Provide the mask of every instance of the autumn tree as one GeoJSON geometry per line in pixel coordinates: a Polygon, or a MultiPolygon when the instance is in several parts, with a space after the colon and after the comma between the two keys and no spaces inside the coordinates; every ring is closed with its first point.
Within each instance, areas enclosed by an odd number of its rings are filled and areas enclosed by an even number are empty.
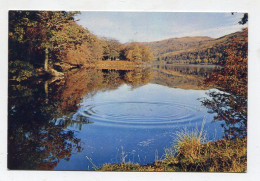
{"type": "Polygon", "coordinates": [[[104,42],[103,46],[104,50],[104,59],[106,60],[110,59],[108,60],[114,60],[118,58],[119,58],[120,52],[120,47],[121,45],[119,41],[111,38],[104,38],[106,37],[102,38],[102,39],[104,42]]]}
{"type": "Polygon", "coordinates": [[[144,45],[143,45],[139,43],[132,43],[128,45],[126,45],[126,46],[123,51],[124,51],[125,56],[127,60],[132,61],[141,61],[148,62],[153,60],[153,54],[149,48],[144,45]]]}
{"type": "Polygon", "coordinates": [[[205,98],[202,102],[204,106],[211,110],[215,113],[214,120],[219,120],[224,121],[223,125],[225,134],[225,138],[229,139],[233,139],[239,137],[247,137],[247,106],[248,72],[248,30],[246,27],[243,31],[244,36],[234,38],[232,43],[225,51],[227,55],[226,59],[221,62],[221,67],[216,68],[211,74],[205,81],[205,85],[210,85],[216,87],[222,91],[213,91],[209,93],[209,98],[205,98]]]}
{"type": "Polygon", "coordinates": [[[82,43],[82,39],[74,35],[78,35],[79,34],[74,32],[77,31],[81,31],[73,26],[70,26],[71,24],[74,20],[74,15],[78,14],[79,12],[54,11],[53,11],[41,11],[36,15],[38,15],[39,21],[39,27],[41,30],[40,35],[41,33],[41,39],[39,43],[39,47],[45,50],[45,55],[44,68],[46,72],[48,70],[49,50],[53,50],[58,49],[62,47],[65,48],[71,44],[78,44],[82,43]]]}
{"type": "Polygon", "coordinates": [[[143,46],[142,53],[142,60],[145,62],[149,62],[153,61],[154,58],[153,55],[152,51],[146,46],[143,46]]]}
{"type": "Polygon", "coordinates": [[[9,38],[25,45],[26,44],[28,49],[34,48],[39,51],[43,51],[45,56],[44,61],[44,67],[45,71],[48,71],[48,66],[50,55],[52,55],[58,51],[62,51],[73,45],[81,44],[86,37],[83,29],[75,25],[74,16],[80,12],[53,11],[10,11],[9,16],[10,20],[9,29],[9,38]]]}
{"type": "Polygon", "coordinates": [[[83,42],[82,44],[79,44],[75,46],[68,48],[68,52],[64,54],[67,55],[63,58],[64,62],[68,62],[67,63],[76,65],[83,66],[91,64],[95,64],[98,61],[102,59],[103,55],[103,45],[101,40],[100,40],[94,35],[88,32],[86,35],[87,37],[83,42]]]}
{"type": "Polygon", "coordinates": [[[99,40],[96,36],[91,43],[90,42],[89,46],[91,53],[91,57],[93,61],[98,61],[102,60],[103,56],[103,44],[101,40],[99,40]]]}
{"type": "Polygon", "coordinates": [[[245,97],[247,96],[247,91],[248,67],[247,63],[248,57],[248,30],[246,27],[243,31],[244,35],[242,38],[234,38],[232,43],[225,51],[227,55],[227,58],[223,61],[220,63],[221,67],[220,67],[214,71],[208,79],[206,79],[205,83],[211,85],[215,85],[218,87],[222,90],[228,92],[245,97]]]}

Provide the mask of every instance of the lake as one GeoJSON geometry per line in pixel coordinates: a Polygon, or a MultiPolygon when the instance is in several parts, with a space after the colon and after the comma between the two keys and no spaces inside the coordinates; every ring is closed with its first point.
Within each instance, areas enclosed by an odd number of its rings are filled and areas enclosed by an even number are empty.
{"type": "Polygon", "coordinates": [[[44,80],[18,83],[9,82],[8,129],[8,168],[12,169],[57,170],[94,170],[106,163],[112,163],[129,162],[143,164],[150,164],[163,158],[166,149],[171,147],[175,144],[178,133],[196,131],[201,131],[202,127],[207,141],[222,139],[225,135],[225,128],[222,121],[213,121],[216,115],[203,105],[201,101],[209,96],[207,93],[219,90],[203,86],[203,80],[213,70],[213,66],[189,66],[185,65],[177,66],[161,66],[157,66],[132,70],[84,69],[79,69],[68,72],[63,79],[44,80]]]}

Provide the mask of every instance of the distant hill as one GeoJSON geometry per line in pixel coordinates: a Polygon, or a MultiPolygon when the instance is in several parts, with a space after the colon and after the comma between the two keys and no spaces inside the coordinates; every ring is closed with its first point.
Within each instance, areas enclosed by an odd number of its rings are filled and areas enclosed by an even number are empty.
{"type": "Polygon", "coordinates": [[[177,51],[183,50],[198,46],[204,42],[210,41],[211,40],[215,40],[212,38],[204,36],[206,37],[199,36],[201,37],[188,37],[176,38],[172,38],[164,40],[151,42],[144,42],[143,44],[151,48],[151,49],[154,53],[155,56],[157,56],[161,54],[164,54],[177,51]]]}
{"type": "Polygon", "coordinates": [[[187,63],[200,64],[204,63],[211,64],[217,64],[224,59],[225,55],[225,48],[231,44],[234,37],[241,37],[243,36],[242,32],[237,32],[218,38],[212,38],[205,36],[188,37],[176,38],[172,38],[164,40],[151,42],[141,42],[147,46],[153,51],[155,59],[158,61],[168,63],[187,63]]]}

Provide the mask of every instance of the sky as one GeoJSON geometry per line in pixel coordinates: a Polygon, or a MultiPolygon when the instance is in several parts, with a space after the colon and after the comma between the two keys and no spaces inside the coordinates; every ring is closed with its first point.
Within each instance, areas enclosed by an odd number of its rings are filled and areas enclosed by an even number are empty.
{"type": "Polygon", "coordinates": [[[148,42],[161,40],[171,38],[189,36],[208,36],[213,38],[217,38],[241,30],[244,26],[237,24],[243,16],[243,13],[236,13],[232,16],[231,13],[204,13],[166,12],[101,12],[93,11],[91,12],[82,12],[77,17],[79,24],[86,28],[99,37],[107,37],[116,39],[123,43],[135,41],[142,42],[148,42]]]}

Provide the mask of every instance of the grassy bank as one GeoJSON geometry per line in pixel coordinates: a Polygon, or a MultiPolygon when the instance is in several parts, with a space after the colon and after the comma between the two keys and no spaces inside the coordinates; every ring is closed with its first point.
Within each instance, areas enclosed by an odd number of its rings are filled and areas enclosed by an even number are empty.
{"type": "Polygon", "coordinates": [[[203,143],[203,140],[201,136],[196,134],[184,134],[179,137],[177,141],[177,145],[172,148],[165,151],[164,159],[160,161],[155,162],[149,165],[142,165],[129,163],[111,164],[107,164],[103,165],[100,171],[164,171],[187,172],[246,172],[247,166],[247,138],[239,138],[235,140],[219,140],[219,141],[203,143]]]}

